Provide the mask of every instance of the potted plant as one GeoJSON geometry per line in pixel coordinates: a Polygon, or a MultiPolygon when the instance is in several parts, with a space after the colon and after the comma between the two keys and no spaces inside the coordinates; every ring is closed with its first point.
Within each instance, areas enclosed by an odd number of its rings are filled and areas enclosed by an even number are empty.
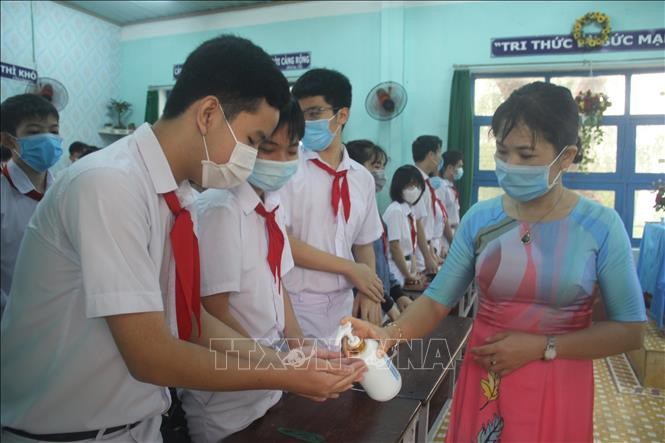
{"type": "MultiPolygon", "coordinates": [[[[655,199],[654,209],[658,212],[665,213],[665,182],[662,178],[652,183],[656,194],[655,199]]],[[[664,217],[661,216],[661,222],[664,222],[664,217]]]]}
{"type": "Polygon", "coordinates": [[[580,117],[580,135],[582,151],[582,158],[580,162],[580,169],[585,171],[587,165],[595,160],[594,154],[591,150],[592,146],[602,143],[604,133],[601,126],[604,112],[611,104],[607,95],[603,93],[592,93],[590,89],[585,92],[580,91],[575,100],[578,106],[580,117]]]}
{"type": "Polygon", "coordinates": [[[123,115],[129,111],[132,106],[130,102],[124,101],[120,101],[113,99],[109,103],[108,107],[111,113],[117,117],[117,123],[115,127],[117,129],[126,129],[122,121],[123,115]]]}

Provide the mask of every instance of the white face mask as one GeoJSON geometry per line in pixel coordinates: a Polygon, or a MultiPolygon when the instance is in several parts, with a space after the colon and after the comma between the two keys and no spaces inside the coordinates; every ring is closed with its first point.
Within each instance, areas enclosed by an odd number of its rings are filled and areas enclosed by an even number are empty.
{"type": "Polygon", "coordinates": [[[236,143],[228,163],[224,164],[217,164],[210,161],[207,143],[204,135],[203,140],[206,155],[206,160],[202,160],[202,181],[201,185],[206,188],[231,188],[237,186],[246,181],[251,174],[254,166],[258,150],[238,141],[220,105],[221,111],[227,126],[233,137],[236,143]]]}
{"type": "Polygon", "coordinates": [[[422,192],[418,187],[414,186],[406,188],[402,192],[402,196],[405,201],[411,205],[412,205],[417,201],[420,196],[422,192]]]}

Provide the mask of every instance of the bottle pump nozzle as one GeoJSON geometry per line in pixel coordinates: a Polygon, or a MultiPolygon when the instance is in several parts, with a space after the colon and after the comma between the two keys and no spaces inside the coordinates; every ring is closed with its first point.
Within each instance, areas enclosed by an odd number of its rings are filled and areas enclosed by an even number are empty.
{"type": "Polygon", "coordinates": [[[350,322],[346,322],[346,323],[340,326],[338,330],[335,342],[336,346],[341,346],[342,339],[347,336],[349,346],[353,348],[358,347],[361,343],[361,339],[354,335],[352,331],[352,326],[350,322]]]}

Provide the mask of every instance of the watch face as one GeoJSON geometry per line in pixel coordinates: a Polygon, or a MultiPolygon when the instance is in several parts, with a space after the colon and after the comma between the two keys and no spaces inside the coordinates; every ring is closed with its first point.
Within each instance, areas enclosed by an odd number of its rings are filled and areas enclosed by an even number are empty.
{"type": "Polygon", "coordinates": [[[549,345],[549,343],[546,349],[545,347],[545,360],[554,360],[554,359],[556,356],[556,350],[553,345],[549,345]]]}

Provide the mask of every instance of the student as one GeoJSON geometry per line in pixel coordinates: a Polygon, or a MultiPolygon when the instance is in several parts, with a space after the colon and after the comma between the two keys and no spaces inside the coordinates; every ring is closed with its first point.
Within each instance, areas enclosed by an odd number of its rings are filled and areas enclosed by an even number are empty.
{"type": "Polygon", "coordinates": [[[415,210],[416,221],[420,221],[418,239],[418,248],[415,254],[419,273],[423,271],[428,275],[434,275],[442,261],[439,255],[440,243],[439,239],[443,236],[453,238],[447,222],[446,209],[436,195],[435,190],[429,181],[431,175],[438,171],[442,162],[441,154],[442,148],[442,142],[439,137],[432,135],[421,135],[412,144],[412,154],[415,165],[423,177],[426,187],[426,191],[415,210]]]}
{"type": "Polygon", "coordinates": [[[4,311],[12,284],[12,277],[20,244],[29,221],[43,195],[53,182],[53,178],[48,169],[56,163],[62,154],[62,140],[59,136],[59,114],[53,105],[41,97],[31,94],[22,94],[7,99],[0,105],[1,123],[1,141],[11,154],[11,159],[2,168],[0,183],[0,296],[1,303],[0,316],[4,311]]]}
{"type": "Polygon", "coordinates": [[[443,164],[439,174],[443,180],[442,185],[437,193],[447,209],[450,227],[454,234],[458,226],[460,221],[459,193],[454,183],[462,178],[464,171],[464,165],[461,151],[450,150],[443,153],[443,164]]]}
{"type": "Polygon", "coordinates": [[[85,154],[89,147],[88,145],[84,143],[79,141],[74,141],[69,147],[69,159],[72,164],[82,157],[85,154]]]}
{"type": "MultiPolygon", "coordinates": [[[[206,310],[245,336],[258,340],[265,345],[278,348],[285,338],[292,349],[301,346],[302,333],[296,319],[287,293],[282,286],[282,279],[294,265],[284,226],[278,191],[297,170],[298,144],[304,133],[304,118],[296,100],[292,99],[281,112],[277,128],[271,137],[260,145],[255,168],[247,182],[228,190],[210,189],[201,194],[197,201],[198,231],[201,238],[202,276],[202,302],[206,310]]],[[[259,390],[215,393],[207,391],[183,390],[181,396],[191,438],[195,442],[217,442],[229,435],[242,429],[261,416],[281,398],[280,390],[259,390]]]]}
{"type": "Polygon", "coordinates": [[[160,414],[169,408],[170,398],[164,385],[203,390],[284,389],[319,399],[332,397],[355,381],[363,369],[355,366],[334,369],[329,361],[313,358],[298,368],[288,366],[272,371],[257,363],[279,365],[283,356],[244,338],[209,314],[199,301],[199,255],[192,217],[189,179],[207,188],[228,188],[242,184],[251,173],[258,145],[274,130],[280,111],[289,99],[288,84],[268,54],[244,38],[221,36],[203,43],[188,57],[156,125],[143,124],[134,133],[69,168],[44,197],[27,229],[17,261],[12,291],[1,330],[2,441],[48,440],[69,441],[102,438],[106,441],[159,441],[160,414]]]}
{"type": "Polygon", "coordinates": [[[414,254],[417,247],[417,225],[414,212],[414,208],[427,193],[425,189],[425,182],[419,170],[411,165],[404,165],[397,169],[393,176],[390,189],[390,196],[393,202],[387,207],[383,215],[383,220],[387,228],[387,239],[389,243],[389,264],[390,270],[401,286],[408,284],[416,285],[421,283],[417,271],[414,254]]]}
{"type": "MultiPolygon", "coordinates": [[[[381,238],[376,240],[373,245],[376,262],[376,272],[383,282],[384,296],[385,301],[381,304],[383,311],[394,321],[399,317],[399,313],[413,301],[401,291],[401,286],[389,268],[387,227],[383,221],[383,233],[381,238]]],[[[375,194],[381,192],[386,182],[385,167],[388,161],[388,156],[382,148],[368,140],[354,140],[345,144],[351,158],[364,166],[372,175],[375,181],[375,194]]]]}
{"type": "MultiPolygon", "coordinates": [[[[446,209],[451,236],[454,235],[460,220],[460,216],[459,195],[455,186],[455,181],[459,180],[464,172],[464,163],[462,159],[462,153],[458,151],[447,151],[443,153],[443,163],[436,176],[430,178],[430,182],[436,191],[437,196],[446,209]]],[[[438,250],[440,257],[446,257],[450,248],[450,243],[445,235],[440,240],[440,249],[438,250]]]]}
{"type": "Polygon", "coordinates": [[[292,90],[305,116],[305,133],[300,154],[298,171],[293,178],[279,193],[286,215],[286,223],[296,266],[285,278],[285,285],[290,294],[294,309],[305,336],[322,340],[322,344],[333,345],[340,317],[359,311],[363,318],[379,323],[381,319],[380,303],[383,299],[383,285],[375,273],[375,260],[372,243],[381,236],[382,229],[374,194],[374,180],[368,171],[350,158],[341,140],[343,127],[348,120],[351,103],[351,84],[345,76],[338,72],[326,69],[313,69],[299,78],[292,90]],[[359,292],[354,302],[352,289],[355,285],[359,292]]]}

